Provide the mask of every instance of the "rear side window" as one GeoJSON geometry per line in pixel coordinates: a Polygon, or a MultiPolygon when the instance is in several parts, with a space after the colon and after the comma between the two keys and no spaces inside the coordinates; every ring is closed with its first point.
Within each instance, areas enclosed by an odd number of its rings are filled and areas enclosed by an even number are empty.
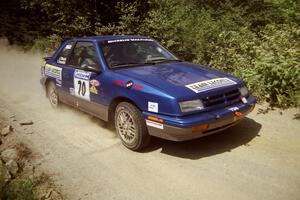
{"type": "Polygon", "coordinates": [[[65,47],[62,49],[57,58],[57,61],[55,61],[59,64],[65,64],[67,63],[67,59],[69,59],[73,45],[74,45],[74,42],[70,42],[68,43],[67,43],[65,47]]]}

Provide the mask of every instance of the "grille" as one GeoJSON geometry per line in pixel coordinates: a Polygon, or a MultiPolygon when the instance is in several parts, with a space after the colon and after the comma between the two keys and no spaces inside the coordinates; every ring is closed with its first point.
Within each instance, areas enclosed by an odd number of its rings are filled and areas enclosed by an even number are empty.
{"type": "Polygon", "coordinates": [[[216,95],[207,96],[207,97],[201,99],[204,104],[205,107],[208,107],[222,105],[222,104],[229,105],[238,102],[240,99],[240,93],[238,89],[236,89],[234,90],[228,91],[224,93],[216,95]]]}

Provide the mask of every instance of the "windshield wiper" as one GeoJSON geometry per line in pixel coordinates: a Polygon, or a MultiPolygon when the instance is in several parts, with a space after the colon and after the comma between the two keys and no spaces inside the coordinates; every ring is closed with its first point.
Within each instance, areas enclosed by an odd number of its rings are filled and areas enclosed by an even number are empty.
{"type": "Polygon", "coordinates": [[[153,65],[156,63],[154,62],[145,62],[143,63],[122,63],[114,64],[113,63],[112,68],[127,67],[133,66],[146,65],[153,65]]]}
{"type": "Polygon", "coordinates": [[[168,62],[184,62],[182,60],[176,59],[172,59],[161,58],[157,59],[154,59],[149,62],[146,63],[153,63],[168,62]]]}
{"type": "Polygon", "coordinates": [[[114,64],[112,65],[113,69],[114,67],[118,68],[116,67],[120,67],[133,66],[142,64],[140,63],[116,63],[118,64],[114,64]]]}
{"type": "Polygon", "coordinates": [[[158,58],[160,59],[155,59],[147,61],[148,62],[134,63],[135,62],[129,63],[120,63],[114,64],[111,66],[112,68],[127,67],[143,65],[154,65],[158,63],[169,62],[183,62],[182,60],[176,59],[172,59],[158,58]]]}

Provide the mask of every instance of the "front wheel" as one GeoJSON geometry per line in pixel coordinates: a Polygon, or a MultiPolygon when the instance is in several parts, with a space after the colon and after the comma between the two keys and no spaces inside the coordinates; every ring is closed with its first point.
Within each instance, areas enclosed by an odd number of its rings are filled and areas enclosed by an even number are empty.
{"type": "Polygon", "coordinates": [[[148,145],[150,141],[151,137],[148,133],[146,126],[145,121],[139,109],[138,109],[133,105],[127,102],[121,102],[117,107],[115,113],[115,126],[118,134],[124,146],[125,146],[130,149],[135,151],[140,150],[148,145]]]}

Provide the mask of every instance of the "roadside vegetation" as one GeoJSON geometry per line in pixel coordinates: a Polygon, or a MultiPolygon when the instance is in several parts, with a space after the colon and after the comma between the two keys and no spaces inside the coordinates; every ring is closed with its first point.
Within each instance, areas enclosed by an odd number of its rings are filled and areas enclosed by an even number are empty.
{"type": "Polygon", "coordinates": [[[243,1],[235,0],[134,0],[112,1],[106,2],[98,0],[79,1],[73,0],[48,1],[36,0],[12,0],[7,2],[1,2],[1,18],[0,35],[9,39],[10,43],[22,46],[26,49],[35,49],[50,53],[65,39],[72,37],[95,35],[125,34],[144,35],[149,36],[159,41],[180,58],[189,61],[214,67],[235,75],[246,81],[249,88],[259,99],[268,101],[273,106],[285,107],[300,106],[300,2],[295,0],[247,0],[243,1]]]}
{"type": "Polygon", "coordinates": [[[37,162],[38,160],[37,155],[23,142],[23,136],[27,134],[31,134],[34,132],[26,130],[26,125],[19,125],[23,122],[17,120],[15,115],[11,115],[8,119],[7,116],[3,117],[4,113],[1,107],[0,110],[0,200],[58,200],[67,199],[59,191],[49,175],[45,174],[37,162]]]}

